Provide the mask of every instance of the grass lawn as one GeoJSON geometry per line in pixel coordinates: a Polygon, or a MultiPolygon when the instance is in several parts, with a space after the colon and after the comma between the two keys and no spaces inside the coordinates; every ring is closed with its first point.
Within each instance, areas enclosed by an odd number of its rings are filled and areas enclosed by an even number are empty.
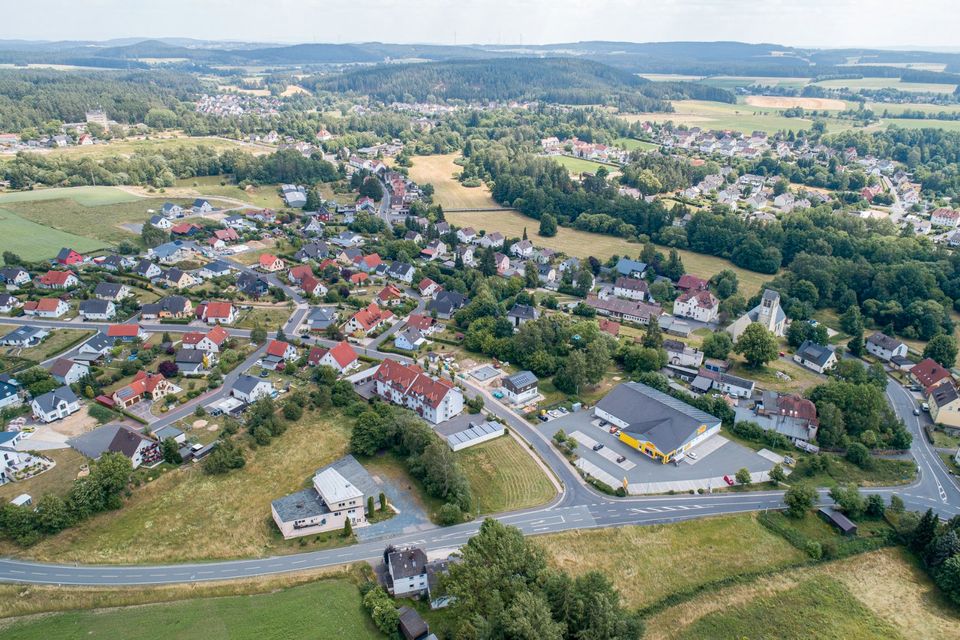
{"type": "Polygon", "coordinates": [[[472,188],[463,186],[456,178],[462,170],[454,162],[461,154],[455,153],[446,155],[416,156],[412,158],[413,165],[409,169],[410,178],[419,184],[431,183],[435,190],[433,198],[435,202],[447,209],[501,208],[491,196],[488,188],[484,185],[472,188]]]}
{"type": "Polygon", "coordinates": [[[766,596],[761,596],[740,605],[732,605],[728,609],[708,614],[689,626],[676,637],[693,639],[722,638],[777,638],[785,640],[792,638],[842,638],[849,640],[902,637],[893,626],[882,620],[856,599],[846,587],[836,580],[826,576],[816,576],[784,591],[766,596]]]}
{"type": "Polygon", "coordinates": [[[645,151],[659,150],[660,146],[654,143],[637,140],[630,138],[621,137],[614,140],[614,145],[618,146],[627,150],[631,151],[639,149],[645,151]]]}
{"type": "MultiPolygon", "coordinates": [[[[538,234],[539,224],[537,220],[525,216],[515,211],[445,213],[446,220],[455,226],[469,226],[489,232],[499,231],[507,237],[521,238],[525,227],[534,245],[555,249],[568,255],[582,258],[592,256],[605,260],[613,255],[638,256],[643,246],[616,237],[560,227],[556,236],[551,238],[542,237],[538,234]]],[[[737,273],[741,293],[748,298],[758,291],[763,284],[771,280],[773,276],[745,270],[724,259],[683,250],[678,251],[687,272],[707,279],[722,270],[729,269],[737,273]]],[[[660,245],[659,250],[665,254],[670,250],[660,245]]]]}
{"type": "Polygon", "coordinates": [[[141,200],[141,198],[115,187],[106,187],[83,186],[79,187],[44,188],[27,191],[15,191],[0,193],[0,205],[18,202],[33,202],[37,201],[70,199],[83,206],[99,206],[111,204],[127,203],[141,200]]]}
{"type": "Polygon", "coordinates": [[[229,176],[208,176],[183,179],[177,181],[175,186],[181,189],[190,189],[198,196],[223,197],[237,200],[263,208],[279,209],[286,206],[278,193],[275,185],[262,185],[258,187],[252,187],[246,190],[231,182],[229,176]],[[221,182],[227,182],[223,186],[221,182]]]}
{"type": "Polygon", "coordinates": [[[49,228],[20,216],[8,209],[0,208],[0,251],[12,251],[28,261],[37,261],[54,257],[62,247],[69,246],[81,252],[93,251],[105,247],[104,242],[49,228]]]}
{"type": "Polygon", "coordinates": [[[704,84],[732,90],[738,87],[745,87],[754,85],[767,86],[778,86],[800,88],[806,86],[809,82],[809,78],[797,77],[773,77],[751,76],[712,76],[700,80],[704,84]]]}
{"type": "Polygon", "coordinates": [[[602,167],[606,167],[608,171],[613,171],[617,168],[602,163],[568,156],[549,156],[550,159],[565,167],[571,174],[590,173],[594,173],[602,167]]]}
{"type": "Polygon", "coordinates": [[[900,78],[859,78],[857,79],[836,79],[820,81],[812,84],[826,88],[845,88],[855,91],[862,89],[878,89],[891,88],[903,91],[946,93],[952,93],[956,88],[956,84],[936,83],[922,83],[902,82],[900,78]]]}
{"type": "Polygon", "coordinates": [[[122,608],[97,611],[82,611],[56,614],[13,623],[2,632],[7,640],[26,640],[52,638],[116,637],[131,640],[163,637],[204,640],[229,639],[234,640],[270,638],[289,639],[313,637],[332,638],[383,638],[362,607],[359,590],[354,582],[342,578],[319,580],[312,583],[268,593],[210,598],[200,598],[139,607],[134,610],[122,608]]]}
{"type": "MultiPolygon", "coordinates": [[[[859,615],[864,624],[886,623],[885,633],[866,636],[872,638],[919,638],[943,640],[960,636],[960,618],[927,577],[903,549],[887,548],[835,562],[783,572],[747,583],[704,594],[648,618],[646,638],[653,640],[671,640],[690,637],[718,637],[702,621],[708,618],[725,632],[721,637],[770,638],[830,638],[863,637],[855,627],[845,633],[818,633],[816,623],[821,618],[811,615],[806,619],[783,619],[789,612],[767,611],[781,621],[782,629],[771,632],[762,620],[757,619],[756,610],[748,611],[751,603],[769,607],[769,598],[791,591],[811,580],[828,580],[822,605],[813,603],[809,611],[823,614],[827,625],[850,625],[836,605],[843,600],[849,607],[850,615],[859,615]],[[725,618],[728,612],[758,625],[765,633],[739,633],[725,625],[735,622],[725,618]],[[845,589],[851,598],[836,596],[838,585],[845,589]],[[704,635],[695,635],[694,628],[704,635]]],[[[786,597],[796,605],[796,595],[786,597]]]]}
{"type": "Polygon", "coordinates": [[[956,113],[960,112],[960,105],[954,104],[939,105],[937,104],[915,103],[892,104],[884,103],[867,103],[866,107],[872,110],[876,114],[880,115],[886,112],[894,116],[902,113],[906,111],[917,112],[922,112],[927,114],[952,113],[956,113]]]}
{"type": "Polygon", "coordinates": [[[254,329],[258,324],[269,332],[277,329],[283,326],[289,318],[291,314],[291,309],[284,304],[279,306],[255,306],[248,310],[243,311],[239,320],[235,323],[234,327],[241,328],[254,329]]]}
{"type": "Polygon", "coordinates": [[[106,144],[100,144],[85,146],[73,146],[47,151],[51,155],[74,157],[90,157],[98,159],[119,156],[129,156],[135,153],[157,153],[163,150],[190,148],[201,146],[220,152],[232,149],[242,149],[248,152],[254,152],[256,148],[233,141],[224,139],[209,137],[185,137],[123,140],[110,141],[106,144]]]}
{"type": "Polygon", "coordinates": [[[517,441],[508,435],[467,449],[456,454],[468,477],[481,514],[496,513],[532,507],[548,502],[556,493],[554,487],[543,471],[517,441]]]}
{"type": "Polygon", "coordinates": [[[18,354],[18,356],[37,362],[41,362],[50,358],[60,353],[77,344],[83,339],[93,334],[94,330],[55,330],[38,346],[21,350],[18,354]]]}
{"type": "Polygon", "coordinates": [[[780,359],[774,360],[762,368],[756,369],[748,368],[740,357],[734,354],[730,357],[734,364],[731,374],[754,380],[763,388],[783,392],[801,393],[807,389],[827,381],[826,379],[807,369],[797,364],[780,359]],[[777,371],[790,377],[787,381],[777,376],[777,371]]]}
{"type": "Polygon", "coordinates": [[[348,427],[337,414],[308,413],[269,445],[248,452],[246,466],[223,476],[205,475],[198,465],[160,474],[158,478],[134,490],[132,496],[120,510],[99,515],[25,550],[15,550],[7,544],[2,550],[47,561],[112,563],[178,562],[272,555],[313,549],[341,543],[337,540],[314,542],[311,535],[303,547],[300,542],[284,542],[279,536],[270,516],[270,504],[272,500],[305,487],[316,470],[344,454],[347,448],[348,427]]]}
{"type": "Polygon", "coordinates": [[[0,500],[8,501],[23,493],[28,493],[36,499],[40,496],[50,493],[63,496],[71,489],[79,471],[82,465],[86,464],[87,460],[83,455],[71,448],[42,451],[41,454],[57,462],[54,468],[34,477],[24,481],[7,483],[0,486],[0,500]]]}
{"type": "Polygon", "coordinates": [[[596,569],[611,579],[620,592],[626,605],[632,607],[648,606],[673,593],[694,588],[734,575],[791,566],[804,561],[806,556],[783,539],[760,525],[753,514],[745,514],[694,520],[671,525],[637,526],[568,532],[535,538],[545,548],[550,563],[576,576],[596,569]]]}
{"type": "MultiPolygon", "coordinates": [[[[748,105],[743,103],[732,104],[693,100],[679,100],[671,102],[676,110],[672,113],[623,114],[619,116],[629,121],[672,122],[676,125],[698,126],[713,129],[729,129],[749,133],[755,130],[764,131],[771,134],[780,131],[809,129],[814,121],[806,118],[788,118],[781,115],[781,109],[748,105]]],[[[831,119],[826,119],[828,132],[834,132],[852,128],[852,123],[831,119]]]]}
{"type": "Polygon", "coordinates": [[[960,437],[949,435],[943,431],[938,429],[933,431],[932,433],[934,441],[934,446],[938,448],[948,448],[956,451],[959,446],[960,448],[960,437]]]}

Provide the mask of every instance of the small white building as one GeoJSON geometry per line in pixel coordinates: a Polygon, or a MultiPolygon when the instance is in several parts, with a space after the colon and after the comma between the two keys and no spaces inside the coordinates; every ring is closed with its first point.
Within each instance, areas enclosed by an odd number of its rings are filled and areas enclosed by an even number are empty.
{"type": "Polygon", "coordinates": [[[327,468],[315,474],[312,488],[295,493],[273,501],[271,505],[272,517],[286,540],[288,539],[330,531],[342,530],[348,519],[354,528],[367,525],[364,500],[364,494],[335,469],[327,468]]]}
{"type": "Polygon", "coordinates": [[[522,371],[504,379],[501,386],[504,398],[515,405],[522,405],[531,401],[539,396],[538,383],[538,379],[531,371],[522,371]]]}
{"type": "Polygon", "coordinates": [[[703,322],[713,322],[717,320],[719,311],[719,300],[708,291],[690,291],[682,294],[674,301],[673,312],[675,316],[691,318],[703,322]]]}

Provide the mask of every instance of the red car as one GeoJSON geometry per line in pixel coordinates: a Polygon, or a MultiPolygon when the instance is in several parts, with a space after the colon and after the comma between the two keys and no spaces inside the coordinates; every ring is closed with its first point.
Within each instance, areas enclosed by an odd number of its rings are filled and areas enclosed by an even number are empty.
{"type": "Polygon", "coordinates": [[[731,476],[725,475],[724,474],[723,479],[728,485],[732,486],[735,484],[735,480],[730,477],[731,476]]]}

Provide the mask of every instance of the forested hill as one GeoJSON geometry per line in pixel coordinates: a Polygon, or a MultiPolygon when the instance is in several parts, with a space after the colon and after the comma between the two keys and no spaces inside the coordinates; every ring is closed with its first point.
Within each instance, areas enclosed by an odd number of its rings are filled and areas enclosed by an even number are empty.
{"type": "Polygon", "coordinates": [[[733,94],[721,89],[686,83],[652,83],[628,72],[588,60],[564,58],[512,58],[492,60],[475,60],[399,65],[386,65],[349,71],[341,75],[319,81],[319,87],[332,91],[364,94],[383,101],[420,101],[430,99],[447,99],[470,101],[540,99],[555,103],[578,104],[613,104],[637,110],[669,110],[666,100],[683,97],[728,102],[735,102],[733,94]]]}

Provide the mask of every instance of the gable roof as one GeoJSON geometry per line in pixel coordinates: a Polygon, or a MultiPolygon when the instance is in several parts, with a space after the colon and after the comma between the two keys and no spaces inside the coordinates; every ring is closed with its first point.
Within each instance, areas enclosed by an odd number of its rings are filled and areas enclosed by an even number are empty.
{"type": "Polygon", "coordinates": [[[951,377],[950,372],[931,358],[926,358],[911,368],[910,372],[918,381],[924,387],[929,388],[942,380],[946,379],[951,377]]]}

